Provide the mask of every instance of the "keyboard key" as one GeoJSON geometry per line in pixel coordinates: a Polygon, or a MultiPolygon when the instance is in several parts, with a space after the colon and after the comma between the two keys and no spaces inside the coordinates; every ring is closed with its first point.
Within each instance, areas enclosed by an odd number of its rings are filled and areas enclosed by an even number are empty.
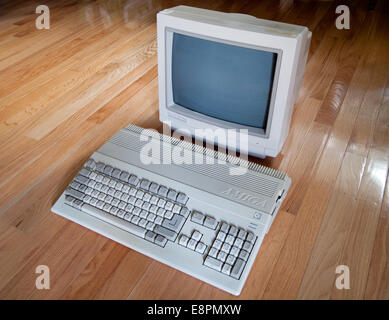
{"type": "Polygon", "coordinates": [[[118,215],[117,213],[117,217],[121,218],[125,218],[124,217],[126,213],[124,210],[119,210],[118,215]]]}
{"type": "Polygon", "coordinates": [[[135,207],[136,206],[140,208],[142,207],[143,203],[143,201],[139,199],[137,199],[135,203],[135,207]]]}
{"type": "Polygon", "coordinates": [[[151,183],[149,187],[149,191],[153,193],[157,193],[158,191],[159,186],[158,184],[153,182],[154,183],[151,183]]]}
{"type": "Polygon", "coordinates": [[[171,211],[173,208],[174,204],[172,202],[168,201],[167,201],[164,208],[167,210],[171,211]]]}
{"type": "Polygon", "coordinates": [[[215,219],[211,217],[207,216],[205,219],[203,224],[204,226],[214,230],[214,228],[215,230],[217,226],[217,222],[216,219],[215,219]]]}
{"type": "Polygon", "coordinates": [[[164,217],[167,219],[171,219],[173,216],[174,215],[172,211],[165,211],[164,217]]]}
{"type": "Polygon", "coordinates": [[[162,247],[164,247],[166,245],[167,239],[164,237],[160,235],[157,235],[154,241],[154,243],[162,247]]]}
{"type": "Polygon", "coordinates": [[[164,219],[162,226],[173,231],[178,232],[181,228],[185,222],[185,218],[182,216],[178,214],[176,214],[170,219],[164,219]]]}
{"type": "Polygon", "coordinates": [[[139,180],[135,175],[131,175],[128,180],[128,183],[134,186],[137,186],[138,182],[139,184],[139,180]]]}
{"type": "Polygon", "coordinates": [[[69,204],[70,206],[76,199],[74,197],[66,195],[65,198],[65,203],[69,204]]]}
{"type": "Polygon", "coordinates": [[[239,258],[245,261],[247,261],[248,257],[249,257],[249,253],[247,251],[243,250],[241,250],[239,254],[239,258]]]}
{"type": "Polygon", "coordinates": [[[223,222],[221,226],[220,232],[221,231],[225,233],[228,233],[229,229],[229,225],[227,223],[223,222]]]}
{"type": "Polygon", "coordinates": [[[104,172],[105,164],[101,162],[98,162],[96,165],[96,171],[100,172],[104,172]]]}
{"type": "Polygon", "coordinates": [[[107,186],[109,184],[110,180],[108,177],[104,176],[101,182],[103,184],[107,186]]]}
{"type": "Polygon", "coordinates": [[[221,250],[226,253],[230,253],[229,252],[231,248],[231,245],[230,245],[226,243],[225,242],[222,246],[221,250]]]}
{"type": "Polygon", "coordinates": [[[253,244],[247,241],[245,241],[242,248],[246,251],[248,252],[252,252],[251,251],[253,247],[253,244]]]}
{"type": "Polygon", "coordinates": [[[96,207],[100,209],[102,209],[104,205],[104,202],[101,200],[100,200],[96,203],[96,207]]]}
{"type": "Polygon", "coordinates": [[[112,171],[111,176],[117,179],[120,179],[121,171],[121,170],[116,168],[112,171]]]}
{"type": "Polygon", "coordinates": [[[154,223],[158,225],[161,225],[163,221],[163,218],[160,216],[156,216],[154,223]]]}
{"type": "Polygon", "coordinates": [[[86,177],[90,177],[89,176],[91,172],[90,170],[86,168],[82,168],[79,173],[80,174],[86,177]]]}
{"type": "Polygon", "coordinates": [[[213,257],[216,258],[218,253],[218,250],[215,248],[211,248],[208,254],[208,255],[213,257]]]}
{"type": "Polygon", "coordinates": [[[113,207],[111,205],[107,204],[106,203],[103,207],[103,210],[107,212],[110,212],[110,209],[113,207]]]}
{"type": "Polygon", "coordinates": [[[167,198],[173,201],[176,201],[177,196],[177,192],[175,190],[171,189],[169,189],[167,196],[167,198]]]}
{"type": "Polygon", "coordinates": [[[231,265],[233,265],[235,263],[236,259],[236,257],[230,254],[227,256],[226,263],[227,263],[231,265]]]}
{"type": "Polygon", "coordinates": [[[217,258],[219,260],[225,262],[227,255],[225,252],[221,251],[219,251],[217,258]]]}
{"type": "Polygon", "coordinates": [[[224,241],[226,237],[226,233],[225,233],[221,231],[220,230],[216,238],[217,239],[221,241],[224,241]]]}
{"type": "Polygon", "coordinates": [[[156,205],[158,202],[159,198],[156,196],[152,196],[150,199],[150,203],[154,205],[156,205]]]}
{"type": "Polygon", "coordinates": [[[226,237],[225,242],[231,245],[233,244],[235,239],[232,235],[228,234],[226,237]]]}
{"type": "Polygon", "coordinates": [[[230,264],[226,263],[223,266],[221,271],[223,271],[221,272],[227,275],[230,275],[232,267],[230,264]]]}
{"type": "Polygon", "coordinates": [[[238,256],[240,249],[240,248],[233,246],[230,251],[230,254],[236,257],[238,256]]]}
{"type": "Polygon", "coordinates": [[[124,184],[122,190],[121,191],[128,194],[129,190],[130,190],[130,186],[126,184],[124,184]]]}
{"type": "Polygon", "coordinates": [[[77,199],[82,200],[84,197],[84,193],[83,193],[71,188],[67,188],[69,189],[66,189],[65,194],[68,195],[69,195],[77,199]]]}
{"type": "Polygon", "coordinates": [[[147,221],[146,229],[152,231],[154,230],[155,224],[154,223],[149,221],[148,223],[147,221]]]}
{"type": "Polygon", "coordinates": [[[241,259],[237,259],[232,269],[231,274],[230,274],[232,278],[239,279],[240,277],[242,272],[245,265],[245,261],[241,259]]]}
{"type": "Polygon", "coordinates": [[[92,169],[90,170],[95,170],[96,166],[96,162],[91,158],[89,158],[85,164],[85,167],[92,169]]]}
{"type": "Polygon", "coordinates": [[[95,178],[96,180],[97,174],[97,173],[93,171],[93,172],[90,173],[89,178],[94,180],[95,178]]]}
{"type": "Polygon", "coordinates": [[[222,242],[218,240],[215,240],[212,245],[212,247],[218,250],[220,250],[222,245],[222,242]]]}
{"type": "Polygon", "coordinates": [[[238,233],[238,238],[243,239],[241,240],[245,240],[246,236],[247,236],[247,232],[241,229],[240,229],[238,233]]]}
{"type": "Polygon", "coordinates": [[[157,211],[157,215],[163,217],[164,217],[166,210],[161,208],[160,207],[157,211]]]}
{"type": "Polygon", "coordinates": [[[126,183],[128,182],[128,179],[130,175],[128,172],[124,171],[122,171],[120,175],[119,179],[126,183]]]}
{"type": "Polygon", "coordinates": [[[90,201],[92,198],[88,195],[86,195],[83,200],[83,202],[90,203],[90,201]]]}
{"type": "Polygon", "coordinates": [[[177,233],[162,226],[158,225],[157,224],[154,228],[154,232],[161,235],[165,237],[169,240],[171,241],[175,241],[176,237],[177,237],[177,233]]]}
{"type": "Polygon", "coordinates": [[[122,192],[118,191],[116,191],[114,195],[114,197],[118,198],[119,200],[123,194],[122,192]]]}
{"type": "Polygon", "coordinates": [[[168,189],[164,186],[160,186],[158,190],[158,195],[160,195],[162,197],[166,197],[167,193],[168,193],[168,189]]]}
{"type": "Polygon", "coordinates": [[[180,212],[180,214],[186,218],[189,216],[190,210],[188,208],[184,207],[183,207],[180,212]]]}
{"type": "Polygon", "coordinates": [[[177,198],[177,202],[183,205],[187,205],[186,204],[189,198],[188,197],[185,193],[180,192],[179,194],[178,192],[177,198]]]}
{"type": "Polygon", "coordinates": [[[158,203],[157,204],[159,207],[164,208],[164,207],[166,203],[167,202],[163,199],[159,199],[158,203]]]}
{"type": "Polygon", "coordinates": [[[99,191],[100,191],[103,186],[103,184],[99,182],[97,184],[96,182],[95,189],[99,191]]]}
{"type": "Polygon", "coordinates": [[[149,193],[145,193],[143,197],[143,200],[149,202],[151,198],[151,194],[149,193]]]}
{"type": "Polygon", "coordinates": [[[156,215],[152,213],[149,213],[147,217],[147,220],[153,222],[154,222],[154,221],[156,217],[156,215]]]}
{"type": "Polygon", "coordinates": [[[114,195],[116,191],[114,188],[111,187],[109,188],[107,193],[109,194],[107,195],[113,196],[114,196],[114,195]]]}
{"type": "Polygon", "coordinates": [[[193,211],[192,213],[191,220],[192,221],[194,222],[202,225],[205,218],[205,216],[201,213],[197,211],[193,211]]]}
{"type": "Polygon", "coordinates": [[[148,215],[148,212],[144,210],[141,211],[139,216],[144,219],[146,219],[148,215]]]}
{"type": "Polygon", "coordinates": [[[127,202],[128,202],[129,197],[130,197],[127,193],[123,193],[121,197],[121,200],[127,202]]]}
{"type": "Polygon", "coordinates": [[[200,241],[202,237],[202,235],[199,231],[195,230],[194,230],[192,234],[191,238],[197,241],[200,241]]]}
{"type": "Polygon", "coordinates": [[[144,202],[142,206],[142,210],[143,209],[148,211],[150,209],[151,205],[150,203],[146,202],[144,202]]]}
{"type": "Polygon", "coordinates": [[[228,234],[233,235],[231,236],[236,237],[238,233],[238,229],[234,226],[230,226],[230,228],[228,234]]]}
{"type": "Polygon", "coordinates": [[[142,179],[140,183],[140,188],[144,189],[144,190],[148,191],[151,183],[150,181],[146,179],[142,179]]]}
{"type": "Polygon", "coordinates": [[[113,168],[112,166],[106,165],[104,169],[103,173],[110,176],[112,174],[113,168]]]}
{"type": "Polygon", "coordinates": [[[209,256],[208,255],[204,262],[204,266],[205,265],[209,267],[218,271],[222,271],[221,270],[223,263],[222,261],[218,260],[213,257],[209,256]]]}
{"type": "Polygon", "coordinates": [[[92,180],[90,180],[88,184],[88,187],[94,188],[96,184],[96,181],[92,180]]]}
{"type": "Polygon", "coordinates": [[[145,235],[145,239],[149,241],[154,242],[155,238],[156,238],[157,234],[149,230],[148,230],[145,235]]]}
{"type": "Polygon", "coordinates": [[[131,221],[133,223],[137,225],[140,221],[140,217],[134,215],[131,221]]]}
{"type": "Polygon", "coordinates": [[[207,247],[204,243],[200,242],[199,241],[196,247],[196,252],[203,254],[204,254],[205,251],[207,247]]]}
{"type": "Polygon", "coordinates": [[[234,247],[235,246],[239,248],[242,248],[243,244],[243,240],[239,238],[236,238],[234,243],[234,247]]]}
{"type": "Polygon", "coordinates": [[[146,228],[147,222],[147,220],[143,218],[142,217],[139,221],[138,225],[143,228],[146,228]]]}
{"type": "Polygon", "coordinates": [[[117,182],[115,186],[115,189],[121,191],[122,191],[123,185],[123,183],[119,182],[117,182]]]}
{"type": "Polygon", "coordinates": [[[158,207],[155,205],[151,205],[150,209],[149,210],[151,213],[156,214],[158,210],[158,207]]]}
{"type": "Polygon", "coordinates": [[[132,212],[134,208],[134,206],[130,204],[126,204],[128,205],[125,207],[125,209],[127,212],[132,212]]]}
{"type": "Polygon", "coordinates": [[[175,204],[172,209],[173,213],[180,213],[181,209],[181,206],[177,204],[175,204]]]}
{"type": "Polygon", "coordinates": [[[193,239],[190,239],[187,245],[187,248],[193,250],[195,250],[197,243],[197,241],[193,239]]]}
{"type": "Polygon", "coordinates": [[[181,235],[179,239],[178,243],[183,246],[187,246],[187,244],[189,240],[189,238],[185,235],[181,235]]]}
{"type": "Polygon", "coordinates": [[[122,201],[118,204],[118,208],[123,210],[124,209],[126,208],[127,204],[126,202],[122,201]]]}
{"type": "Polygon", "coordinates": [[[252,243],[254,243],[255,237],[253,233],[252,232],[248,232],[246,239],[246,241],[248,241],[252,243]]]}
{"type": "Polygon", "coordinates": [[[117,207],[112,207],[110,211],[111,214],[113,215],[117,215],[117,214],[119,210],[117,207]]]}
{"type": "Polygon", "coordinates": [[[77,182],[81,184],[83,184],[87,185],[89,181],[89,178],[84,176],[84,175],[79,174],[73,179],[77,182]]]}

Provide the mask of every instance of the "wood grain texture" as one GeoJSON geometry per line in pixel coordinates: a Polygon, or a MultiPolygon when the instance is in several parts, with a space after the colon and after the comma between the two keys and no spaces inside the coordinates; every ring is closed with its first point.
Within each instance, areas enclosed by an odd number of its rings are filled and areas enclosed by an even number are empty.
{"type": "Polygon", "coordinates": [[[239,299],[389,299],[389,47],[388,2],[380,0],[373,11],[367,11],[367,0],[347,1],[351,11],[351,30],[338,30],[335,26],[335,7],[341,2],[299,1],[245,1],[108,0],[100,1],[46,1],[51,13],[51,29],[37,31],[35,24],[37,1],[1,2],[0,18],[0,299],[233,299],[237,298],[51,213],[50,208],[86,159],[118,130],[129,123],[161,130],[158,114],[157,50],[155,14],[161,10],[181,3],[226,12],[238,12],[289,23],[306,25],[313,33],[306,71],[294,111],[289,135],[278,157],[254,161],[286,172],[292,179],[291,189],[272,227],[264,241],[239,299]],[[42,264],[49,265],[51,273],[51,290],[37,290],[35,268],[42,264]],[[350,290],[336,289],[336,267],[343,264],[350,268],[350,290]]]}

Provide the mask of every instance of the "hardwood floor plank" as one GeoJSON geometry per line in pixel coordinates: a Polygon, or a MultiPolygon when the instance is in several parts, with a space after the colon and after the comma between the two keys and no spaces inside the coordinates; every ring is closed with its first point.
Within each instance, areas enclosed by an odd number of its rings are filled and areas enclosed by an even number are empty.
{"type": "Polygon", "coordinates": [[[366,63],[373,58],[370,56],[365,57],[358,66],[351,81],[350,86],[335,122],[324,150],[321,156],[318,167],[298,212],[295,221],[289,234],[268,286],[264,294],[264,298],[274,298],[293,299],[297,296],[300,282],[303,276],[312,249],[335,182],[355,122],[356,116],[366,93],[366,85],[368,84],[371,71],[365,68],[366,63]],[[331,162],[326,160],[331,158],[331,162]]]}
{"type": "Polygon", "coordinates": [[[366,299],[374,299],[389,300],[389,175],[386,184],[385,193],[381,208],[380,216],[378,222],[378,227],[374,244],[369,271],[364,297],[366,299]]]}

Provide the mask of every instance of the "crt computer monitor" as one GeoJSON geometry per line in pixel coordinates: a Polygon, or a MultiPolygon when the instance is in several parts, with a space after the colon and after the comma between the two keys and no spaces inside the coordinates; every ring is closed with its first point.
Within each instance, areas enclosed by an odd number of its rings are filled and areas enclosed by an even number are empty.
{"type": "MultiPolygon", "coordinates": [[[[304,71],[310,42],[311,34],[306,27],[259,19],[248,15],[220,12],[184,6],[179,6],[159,12],[157,16],[158,40],[159,106],[160,120],[171,124],[172,128],[188,130],[196,138],[209,138],[196,136],[196,129],[202,129],[201,134],[207,133],[206,129],[245,129],[248,134],[248,153],[257,157],[277,156],[288,134],[293,108],[304,71]]],[[[231,141],[217,141],[220,146],[228,148],[231,141]]],[[[234,148],[240,149],[239,141],[245,141],[238,138],[233,143],[234,148]]]]}

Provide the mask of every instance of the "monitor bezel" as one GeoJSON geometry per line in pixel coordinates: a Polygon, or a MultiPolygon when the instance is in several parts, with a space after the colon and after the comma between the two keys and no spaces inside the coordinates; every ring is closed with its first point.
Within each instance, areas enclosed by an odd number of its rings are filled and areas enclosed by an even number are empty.
{"type": "Polygon", "coordinates": [[[250,44],[209,36],[192,32],[185,31],[170,27],[165,27],[165,64],[166,102],[166,106],[167,110],[174,112],[186,117],[190,117],[195,120],[207,123],[211,125],[227,129],[247,129],[250,135],[253,135],[265,139],[269,138],[272,125],[273,116],[275,105],[277,86],[279,82],[279,77],[283,52],[282,49],[265,47],[257,45],[250,44]],[[271,88],[272,91],[268,108],[267,120],[265,129],[263,128],[249,126],[212,117],[192,110],[184,106],[175,103],[173,99],[172,76],[172,57],[173,37],[174,33],[180,34],[197,38],[235,46],[275,53],[277,54],[276,64],[274,72],[274,76],[271,88]]]}

